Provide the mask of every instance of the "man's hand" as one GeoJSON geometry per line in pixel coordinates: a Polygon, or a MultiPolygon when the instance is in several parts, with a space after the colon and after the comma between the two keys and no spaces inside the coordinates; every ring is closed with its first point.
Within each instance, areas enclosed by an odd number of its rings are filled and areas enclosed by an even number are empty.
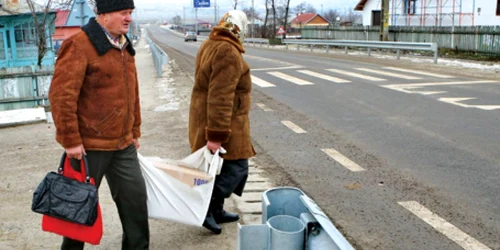
{"type": "Polygon", "coordinates": [[[81,145],[71,148],[69,148],[65,149],[68,158],[73,158],[79,160],[83,159],[82,158],[82,154],[85,155],[86,155],[86,152],[83,145],[81,145]]]}
{"type": "Polygon", "coordinates": [[[213,155],[216,151],[216,150],[220,148],[221,147],[221,143],[219,142],[208,141],[207,143],[207,147],[212,153],[213,155]]]}
{"type": "Polygon", "coordinates": [[[140,144],[138,139],[133,139],[133,142],[136,148],[137,151],[140,147],[140,144]]]}

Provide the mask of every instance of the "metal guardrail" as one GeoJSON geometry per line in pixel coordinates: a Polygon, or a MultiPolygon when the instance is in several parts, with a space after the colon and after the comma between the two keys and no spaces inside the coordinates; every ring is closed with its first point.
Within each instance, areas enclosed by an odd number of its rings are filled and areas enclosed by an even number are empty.
{"type": "Polygon", "coordinates": [[[294,40],[286,39],[281,42],[285,44],[287,49],[289,44],[297,44],[297,50],[300,50],[300,45],[310,45],[312,52],[314,45],[322,45],[326,46],[326,50],[327,54],[330,46],[334,46],[345,47],[345,52],[347,55],[349,47],[359,47],[368,48],[368,55],[370,56],[372,48],[397,50],[397,59],[400,60],[400,50],[407,50],[430,51],[434,52],[434,63],[437,63],[438,59],[438,47],[437,43],[422,43],[400,42],[390,42],[368,41],[344,40],[318,40],[308,39],[294,40]]]}
{"type": "Polygon", "coordinates": [[[169,58],[166,52],[164,51],[157,45],[148,37],[146,37],[146,41],[147,41],[149,46],[152,53],[152,54],[158,77],[162,77],[163,75],[163,67],[164,65],[168,65],[169,61],[169,58]]]}
{"type": "Polygon", "coordinates": [[[262,45],[267,44],[267,48],[268,47],[270,46],[269,39],[265,38],[245,38],[244,41],[244,43],[254,44],[260,44],[260,47],[262,47],[262,45]]]}

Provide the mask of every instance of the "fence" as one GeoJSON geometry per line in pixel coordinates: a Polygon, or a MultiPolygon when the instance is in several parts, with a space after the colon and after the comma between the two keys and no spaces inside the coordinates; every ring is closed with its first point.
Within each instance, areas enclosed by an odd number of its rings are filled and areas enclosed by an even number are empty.
{"type": "MultiPolygon", "coordinates": [[[[439,48],[447,48],[462,51],[477,52],[495,54],[500,54],[500,26],[482,26],[460,27],[418,27],[396,26],[389,27],[389,41],[412,42],[437,43],[439,48]]],[[[324,39],[347,40],[379,41],[379,27],[359,27],[327,27],[307,28],[301,29],[301,37],[305,39],[324,39]]]]}
{"type": "Polygon", "coordinates": [[[168,55],[157,45],[148,37],[146,39],[149,45],[150,50],[152,54],[158,78],[163,76],[163,67],[164,65],[168,65],[169,61],[168,55]]]}
{"type": "Polygon", "coordinates": [[[17,70],[9,69],[9,72],[0,72],[0,111],[18,109],[31,108],[38,106],[44,106],[48,105],[48,93],[53,73],[52,68],[45,68],[40,71],[34,71],[34,73],[30,67],[25,68],[21,68],[17,70]]]}

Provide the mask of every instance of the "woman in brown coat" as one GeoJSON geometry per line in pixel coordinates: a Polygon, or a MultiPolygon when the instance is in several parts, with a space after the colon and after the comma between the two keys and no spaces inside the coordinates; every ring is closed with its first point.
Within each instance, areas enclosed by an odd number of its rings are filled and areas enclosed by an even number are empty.
{"type": "Polygon", "coordinates": [[[191,148],[193,152],[206,145],[213,152],[222,147],[228,151],[223,155],[224,161],[221,172],[215,179],[215,185],[209,209],[203,226],[217,234],[221,234],[221,228],[217,223],[233,222],[239,220],[239,215],[223,211],[224,199],[229,197],[232,193],[241,196],[248,174],[248,158],[256,155],[250,138],[250,131],[248,114],[251,106],[251,92],[252,84],[249,67],[241,55],[245,52],[242,42],[247,29],[248,22],[245,14],[237,10],[232,10],[225,14],[218,26],[213,28],[208,40],[202,44],[198,53],[196,64],[195,79],[191,100],[189,123],[189,136],[191,148]]]}

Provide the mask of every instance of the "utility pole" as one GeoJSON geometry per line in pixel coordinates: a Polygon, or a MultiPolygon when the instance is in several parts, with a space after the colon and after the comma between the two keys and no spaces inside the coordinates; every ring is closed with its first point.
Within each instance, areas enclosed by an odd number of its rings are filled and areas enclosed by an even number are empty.
{"type": "Polygon", "coordinates": [[[198,36],[198,8],[195,8],[195,31],[198,36]]]}
{"type": "Polygon", "coordinates": [[[389,0],[382,0],[381,3],[381,15],[380,34],[380,41],[388,41],[389,31],[389,12],[388,14],[389,6],[389,0]]]}
{"type": "Polygon", "coordinates": [[[218,1],[214,0],[214,23],[216,27],[218,25],[217,14],[217,2],[218,1]]]}

